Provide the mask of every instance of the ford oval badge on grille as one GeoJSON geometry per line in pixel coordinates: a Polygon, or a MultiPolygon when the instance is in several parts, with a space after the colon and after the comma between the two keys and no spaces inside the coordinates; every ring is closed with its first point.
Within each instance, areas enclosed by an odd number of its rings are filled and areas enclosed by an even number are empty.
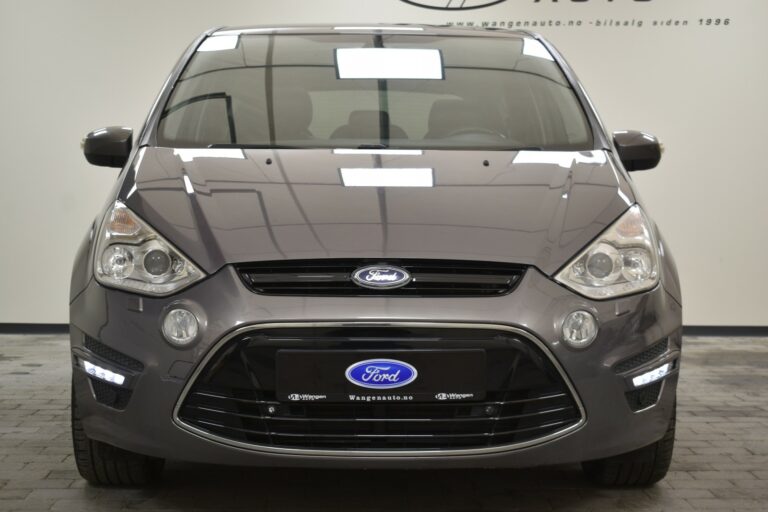
{"type": "Polygon", "coordinates": [[[407,285],[411,280],[410,274],[405,270],[397,267],[381,265],[383,266],[366,266],[353,272],[352,279],[357,285],[368,288],[378,289],[382,288],[386,289],[396,288],[407,285]]]}
{"type": "Polygon", "coordinates": [[[358,386],[373,389],[388,389],[402,387],[414,381],[418,375],[416,368],[409,364],[401,361],[386,359],[371,359],[358,362],[351,365],[346,370],[345,375],[348,381],[358,386]]]}

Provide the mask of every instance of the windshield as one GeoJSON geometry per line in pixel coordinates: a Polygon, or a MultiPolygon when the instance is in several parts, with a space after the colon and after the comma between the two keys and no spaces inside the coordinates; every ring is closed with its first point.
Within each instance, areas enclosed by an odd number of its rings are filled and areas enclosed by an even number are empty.
{"type": "Polygon", "coordinates": [[[579,101],[551,55],[539,41],[531,38],[369,34],[293,35],[238,34],[210,36],[198,48],[175,85],[157,126],[157,145],[171,147],[359,148],[591,150],[592,134],[579,101]]]}

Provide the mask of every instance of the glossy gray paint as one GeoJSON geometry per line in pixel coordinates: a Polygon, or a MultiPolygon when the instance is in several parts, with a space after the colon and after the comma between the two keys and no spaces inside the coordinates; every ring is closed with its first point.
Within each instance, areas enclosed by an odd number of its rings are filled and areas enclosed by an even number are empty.
{"type": "Polygon", "coordinates": [[[72,345],[81,347],[83,331],[144,362],[146,369],[136,384],[129,408],[119,412],[95,403],[84,374],[76,370],[76,384],[88,435],[133,451],[171,458],[222,463],[285,466],[398,467],[407,459],[409,467],[522,466],[580,461],[620,453],[651,443],[662,436],[673,409],[676,374],[667,380],[660,403],[645,412],[633,413],[628,407],[623,393],[629,388],[625,377],[614,373],[610,366],[669,335],[674,350],[670,357],[679,357],[681,306],[660,286],[650,292],[614,301],[589,301],[573,294],[537,271],[529,272],[514,293],[503,297],[467,299],[323,298],[257,296],[246,289],[230,265],[203,282],[170,298],[145,298],[103,288],[93,281],[72,305],[72,345]],[[251,450],[244,450],[206,440],[175,425],[171,416],[189,375],[213,345],[236,326],[281,322],[360,322],[359,318],[366,318],[365,324],[430,321],[453,325],[459,323],[511,325],[535,334],[558,360],[570,378],[586,410],[587,422],[578,430],[555,441],[521,450],[510,450],[479,456],[360,457],[279,455],[251,450]],[[175,349],[163,340],[160,331],[161,312],[175,302],[205,312],[206,326],[198,343],[186,350],[175,349]],[[559,341],[560,320],[576,307],[593,311],[602,326],[597,339],[588,350],[574,350],[559,341]]]}
{"type": "Polygon", "coordinates": [[[196,150],[147,148],[129,171],[118,198],[167,237],[209,274],[232,262],[310,258],[362,257],[444,258],[528,263],[551,275],[636,201],[630,185],[602,151],[582,152],[553,152],[425,151],[422,156],[338,155],[329,150],[196,150]],[[339,168],[404,167],[434,168],[435,188],[407,188],[343,187],[339,168]]]}
{"type": "MultiPolygon", "coordinates": [[[[539,152],[427,151],[418,156],[386,155],[338,155],[329,150],[248,150],[211,156],[151,146],[158,114],[186,60],[202,39],[192,44],[169,78],[107,203],[120,199],[210,274],[206,280],[167,298],[148,298],[99,286],[92,277],[93,235],[86,236],[76,258],[71,287],[71,337],[74,350],[82,347],[84,333],[144,363],[145,371],[137,377],[130,406],[121,412],[96,403],[84,374],[75,368],[75,387],[86,431],[92,438],[141,453],[169,458],[232,464],[279,466],[395,467],[511,467],[581,461],[623,453],[661,438],[674,408],[677,373],[666,380],[658,405],[634,414],[624,398],[628,375],[617,375],[610,367],[665,337],[671,337],[671,358],[679,357],[681,316],[680,289],[674,262],[663,240],[661,284],[651,291],[615,300],[591,301],[553,282],[551,276],[631,205],[639,201],[628,175],[612,151],[612,144],[570,68],[557,56],[583,103],[595,133],[595,149],[579,153],[539,152]],[[199,437],[176,424],[171,416],[189,376],[218,341],[238,328],[268,323],[361,322],[371,325],[420,322],[504,325],[521,329],[538,339],[564,369],[586,410],[586,421],[579,429],[547,444],[480,455],[428,455],[389,457],[279,454],[237,448],[199,437]],[[466,259],[525,263],[533,266],[513,293],[500,297],[461,299],[267,297],[247,291],[230,264],[237,262],[280,259],[333,257],[466,259]],[[339,167],[433,167],[437,186],[425,189],[350,189],[340,184],[339,167]],[[160,330],[161,314],[174,304],[184,304],[199,313],[203,326],[198,342],[185,350],[176,349],[163,340],[160,330]],[[574,350],[559,341],[562,318],[576,308],[589,309],[602,326],[594,344],[585,350],[574,350]]],[[[485,31],[459,30],[462,35],[482,37],[485,31]]],[[[104,213],[100,212],[91,231],[97,230],[104,213]]],[[[286,31],[328,31],[303,27],[286,31]]]]}

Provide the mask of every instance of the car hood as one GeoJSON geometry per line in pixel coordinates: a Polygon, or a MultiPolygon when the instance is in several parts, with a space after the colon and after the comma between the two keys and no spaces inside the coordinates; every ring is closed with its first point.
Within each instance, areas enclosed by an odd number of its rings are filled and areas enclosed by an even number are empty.
{"type": "Polygon", "coordinates": [[[548,275],[554,273],[636,201],[630,187],[605,151],[565,152],[528,151],[510,152],[469,151],[379,152],[361,152],[324,149],[178,149],[141,147],[123,182],[118,197],[209,274],[229,263],[292,259],[337,258],[423,258],[510,262],[534,265],[548,275]],[[345,187],[339,169],[360,169],[433,169],[433,187],[345,187]]]}

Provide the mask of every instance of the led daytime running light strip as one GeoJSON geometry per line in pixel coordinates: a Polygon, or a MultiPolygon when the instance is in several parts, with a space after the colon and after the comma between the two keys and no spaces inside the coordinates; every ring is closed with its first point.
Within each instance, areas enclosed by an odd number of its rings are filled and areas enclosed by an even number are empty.
{"type": "Polygon", "coordinates": [[[94,377],[109,383],[121,386],[124,384],[126,377],[122,375],[109,370],[84,360],[82,360],[82,365],[86,373],[94,377]]]}
{"type": "Polygon", "coordinates": [[[671,363],[667,363],[648,372],[642,374],[632,379],[633,385],[637,388],[647,385],[662,379],[668,375],[671,369],[671,363]]]}

